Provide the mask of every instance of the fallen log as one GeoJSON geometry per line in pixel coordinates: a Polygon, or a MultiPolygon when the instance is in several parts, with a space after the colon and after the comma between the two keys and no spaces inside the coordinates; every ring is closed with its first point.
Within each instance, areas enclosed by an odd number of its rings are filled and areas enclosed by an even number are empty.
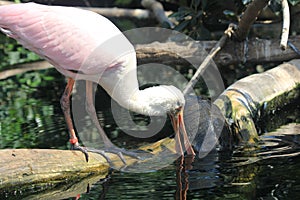
{"type": "MultiPolygon", "coordinates": [[[[244,64],[246,63],[251,64],[256,64],[280,62],[286,61],[300,57],[292,48],[288,48],[284,51],[281,50],[279,46],[280,40],[274,39],[267,40],[265,39],[252,38],[248,41],[242,42],[231,40],[227,41],[225,46],[220,50],[213,60],[219,67],[231,65],[244,64]]],[[[155,62],[170,65],[187,64],[188,61],[197,66],[204,60],[208,53],[215,45],[218,41],[199,41],[195,42],[183,42],[185,43],[167,42],[163,43],[155,42],[144,45],[136,45],[137,56],[139,64],[142,64],[155,62]]],[[[296,37],[291,37],[289,41],[296,46],[300,46],[300,36],[294,36],[296,37]]]]}
{"type": "Polygon", "coordinates": [[[74,177],[81,178],[85,177],[93,173],[105,175],[108,172],[109,166],[105,159],[101,155],[92,153],[90,155],[90,161],[86,162],[81,152],[49,149],[5,149],[0,151],[0,191],[4,188],[17,187],[21,185],[34,184],[48,183],[52,181],[61,181],[74,178],[74,177]]]}
{"type": "Polygon", "coordinates": [[[285,106],[296,102],[300,97],[300,60],[292,60],[291,62],[285,63],[265,72],[258,74],[254,74],[244,78],[234,83],[223,92],[214,103],[219,107],[231,129],[232,137],[227,135],[223,140],[228,146],[228,138],[233,138],[238,143],[251,144],[249,143],[255,144],[258,140],[258,136],[257,127],[259,120],[263,120],[267,116],[274,113],[285,106]]]}
{"type": "MultiPolygon", "coordinates": [[[[0,150],[0,194],[6,192],[12,191],[20,188],[24,190],[29,187],[39,187],[46,185],[53,187],[56,185],[67,182],[75,182],[90,176],[105,177],[108,173],[110,168],[113,168],[117,170],[123,170],[125,166],[127,171],[140,170],[148,170],[146,169],[130,168],[133,164],[138,165],[144,165],[149,162],[149,166],[158,167],[153,165],[153,161],[161,155],[166,152],[171,155],[175,155],[175,140],[168,138],[166,138],[155,143],[143,146],[139,149],[150,153],[146,158],[141,160],[124,155],[127,164],[126,167],[117,154],[107,153],[107,156],[112,160],[110,164],[102,155],[95,153],[89,153],[89,162],[86,162],[83,154],[78,151],[46,149],[6,149],[0,150]]],[[[165,160],[158,163],[162,166],[165,160]]],[[[170,156],[170,162],[172,162],[172,156],[170,156]]]]}

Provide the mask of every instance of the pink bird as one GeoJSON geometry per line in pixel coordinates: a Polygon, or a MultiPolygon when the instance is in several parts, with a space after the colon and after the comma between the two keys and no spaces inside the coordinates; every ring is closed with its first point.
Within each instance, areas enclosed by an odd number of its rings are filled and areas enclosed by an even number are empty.
{"type": "MultiPolygon", "coordinates": [[[[133,46],[115,25],[106,18],[93,12],[69,7],[51,6],[41,5],[33,3],[26,3],[22,4],[17,4],[0,6],[0,23],[1,31],[10,37],[14,38],[26,48],[36,53],[48,61],[60,72],[69,79],[61,100],[61,105],[69,132],[72,149],[79,150],[84,153],[88,162],[88,149],[80,146],[72,123],[70,107],[70,98],[75,80],[82,79],[86,81],[86,109],[97,128],[102,138],[105,145],[105,152],[111,152],[130,155],[134,155],[134,153],[114,146],[104,132],[99,123],[97,118],[93,100],[93,84],[96,83],[101,85],[114,100],[124,107],[140,114],[151,116],[161,116],[169,114],[174,128],[176,140],[176,150],[181,156],[186,149],[187,154],[195,155],[184,126],[183,115],[183,110],[185,102],[184,96],[180,90],[173,86],[161,85],[140,90],[137,79],[137,69],[136,53],[133,46]]],[[[119,156],[124,161],[123,156],[119,156]]]]}

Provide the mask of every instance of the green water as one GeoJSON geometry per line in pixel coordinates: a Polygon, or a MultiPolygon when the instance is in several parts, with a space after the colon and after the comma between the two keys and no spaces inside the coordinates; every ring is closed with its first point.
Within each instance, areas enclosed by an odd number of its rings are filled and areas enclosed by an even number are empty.
{"type": "MultiPolygon", "coordinates": [[[[299,155],[300,145],[300,124],[294,123],[291,116],[290,123],[283,126],[275,131],[265,130],[261,137],[262,141],[258,148],[248,150],[242,147],[237,147],[231,152],[221,152],[216,149],[202,159],[197,159],[190,165],[180,165],[180,159],[161,169],[140,173],[134,173],[115,171],[111,171],[106,178],[100,177],[94,177],[93,181],[82,180],[75,183],[70,183],[66,180],[66,185],[59,185],[54,187],[50,185],[25,191],[16,188],[12,191],[0,191],[0,199],[51,199],[60,199],[74,199],[75,195],[71,196],[55,196],[55,191],[64,191],[75,190],[76,194],[80,195],[80,199],[300,199],[300,159],[299,155]],[[76,185],[82,183],[82,187],[77,192],[76,185]]],[[[21,77],[15,77],[1,81],[0,96],[0,148],[45,148],[68,149],[68,136],[66,127],[59,103],[65,82],[64,78],[56,74],[55,70],[47,70],[45,74],[60,77],[54,80],[44,80],[44,84],[37,87],[19,82],[21,77]]],[[[104,126],[106,132],[111,133],[110,137],[117,144],[129,147],[135,144],[126,138],[112,122],[111,115],[105,104],[110,102],[106,95],[98,94],[102,104],[97,105],[99,119],[104,126]]],[[[297,106],[294,110],[300,112],[297,106]]]]}

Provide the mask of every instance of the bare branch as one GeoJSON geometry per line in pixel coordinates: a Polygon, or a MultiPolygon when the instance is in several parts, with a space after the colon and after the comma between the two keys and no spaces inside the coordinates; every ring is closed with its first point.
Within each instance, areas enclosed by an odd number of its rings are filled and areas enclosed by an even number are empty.
{"type": "Polygon", "coordinates": [[[183,89],[183,94],[186,95],[191,91],[201,75],[202,75],[203,71],[204,71],[215,56],[224,46],[228,37],[231,37],[232,32],[233,34],[232,26],[230,25],[223,35],[213,48],[212,48],[210,52],[198,68],[196,72],[189,82],[186,86],[184,90],[183,89]]]}
{"type": "Polygon", "coordinates": [[[54,67],[52,65],[45,61],[39,61],[37,62],[27,63],[14,65],[12,69],[9,69],[4,71],[0,71],[0,80],[8,78],[14,76],[18,74],[21,74],[30,71],[38,70],[42,70],[54,67]]]}
{"type": "Polygon", "coordinates": [[[158,2],[155,0],[142,0],[141,4],[146,8],[149,10],[151,10],[154,14],[156,18],[161,24],[166,23],[172,28],[174,27],[174,25],[168,18],[165,13],[163,6],[160,2],[158,2]]]}
{"type": "MultiPolygon", "coordinates": [[[[95,12],[104,16],[109,17],[128,18],[146,19],[151,18],[157,17],[153,15],[151,11],[143,9],[134,9],[116,8],[117,7],[112,8],[108,8],[90,7],[77,7],[79,8],[95,12]]],[[[6,1],[4,0],[0,0],[0,6],[3,5],[13,4],[13,2],[6,1]]],[[[172,13],[171,11],[165,12],[162,10],[159,15],[164,15],[166,16],[171,14],[172,13]]]]}
{"type": "Polygon", "coordinates": [[[79,8],[95,12],[101,15],[108,17],[128,18],[132,18],[145,19],[153,17],[150,11],[141,9],[134,9],[116,8],[117,7],[111,8],[105,8],[87,7],[79,7],[79,8]]]}
{"type": "Polygon", "coordinates": [[[286,50],[287,46],[288,39],[289,35],[290,21],[290,14],[288,2],[287,0],[282,0],[281,2],[283,13],[283,20],[282,33],[280,46],[282,50],[286,50]]]}
{"type": "Polygon", "coordinates": [[[245,40],[252,25],[256,20],[257,17],[260,13],[263,8],[268,5],[269,0],[254,0],[248,5],[240,21],[239,22],[237,30],[235,32],[235,36],[239,42],[245,40]]]}

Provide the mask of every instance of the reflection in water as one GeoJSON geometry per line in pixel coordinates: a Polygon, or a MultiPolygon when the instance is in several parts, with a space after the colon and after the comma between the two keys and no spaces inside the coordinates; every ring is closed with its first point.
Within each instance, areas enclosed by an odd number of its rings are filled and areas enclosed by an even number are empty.
{"type": "MultiPolygon", "coordinates": [[[[45,199],[57,194],[56,199],[62,198],[67,199],[78,198],[79,193],[81,199],[205,199],[300,199],[300,193],[300,159],[299,154],[300,142],[299,138],[300,124],[291,123],[273,132],[264,133],[261,137],[261,142],[256,148],[238,147],[232,152],[222,152],[217,149],[201,159],[197,158],[190,166],[188,158],[174,162],[161,169],[136,174],[126,172],[114,171],[105,178],[103,177],[92,176],[74,183],[66,182],[66,184],[54,186],[50,183],[41,188],[33,188],[28,191],[21,191],[17,188],[13,191],[0,191],[0,199],[45,199]],[[87,190],[89,184],[91,189],[87,190]]],[[[60,109],[59,98],[62,92],[60,86],[65,84],[63,80],[52,83],[52,91],[43,88],[44,94],[38,94],[34,88],[20,88],[16,82],[15,88],[8,88],[8,84],[1,85],[0,92],[0,148],[56,148],[67,149],[68,137],[64,120],[60,109]]],[[[117,127],[107,125],[108,132],[119,134],[117,127]]],[[[124,137],[118,137],[120,145],[124,143],[128,145],[132,141],[126,141],[124,137]]],[[[108,120],[106,113],[106,117],[99,120],[108,120]]],[[[103,124],[112,124],[110,121],[103,124]]]]}
{"type": "Polygon", "coordinates": [[[66,149],[66,146],[68,138],[63,117],[58,103],[59,99],[57,96],[58,91],[52,89],[58,84],[64,84],[63,80],[51,83],[53,87],[51,90],[47,87],[36,88],[23,85],[20,86],[17,80],[13,79],[9,79],[0,82],[1,86],[0,91],[0,148],[55,148],[66,149]]]}
{"type": "Polygon", "coordinates": [[[172,165],[170,165],[160,170],[141,174],[118,172],[120,171],[113,172],[105,183],[101,182],[94,184],[88,194],[82,194],[81,198],[98,199],[102,199],[105,195],[105,199],[259,199],[299,199],[299,192],[300,182],[297,177],[300,175],[300,162],[298,154],[299,150],[299,135],[300,124],[289,124],[274,132],[271,132],[262,137],[263,141],[259,147],[251,149],[244,149],[247,147],[242,147],[231,153],[214,151],[209,154],[204,158],[201,159],[195,158],[193,164],[189,158],[184,159],[180,158],[172,165]]]}
{"type": "Polygon", "coordinates": [[[189,188],[189,180],[188,170],[190,170],[194,167],[192,167],[192,163],[194,162],[194,156],[188,156],[184,157],[182,156],[176,160],[176,182],[177,186],[175,195],[175,199],[178,200],[185,200],[187,197],[187,192],[189,188]]]}

